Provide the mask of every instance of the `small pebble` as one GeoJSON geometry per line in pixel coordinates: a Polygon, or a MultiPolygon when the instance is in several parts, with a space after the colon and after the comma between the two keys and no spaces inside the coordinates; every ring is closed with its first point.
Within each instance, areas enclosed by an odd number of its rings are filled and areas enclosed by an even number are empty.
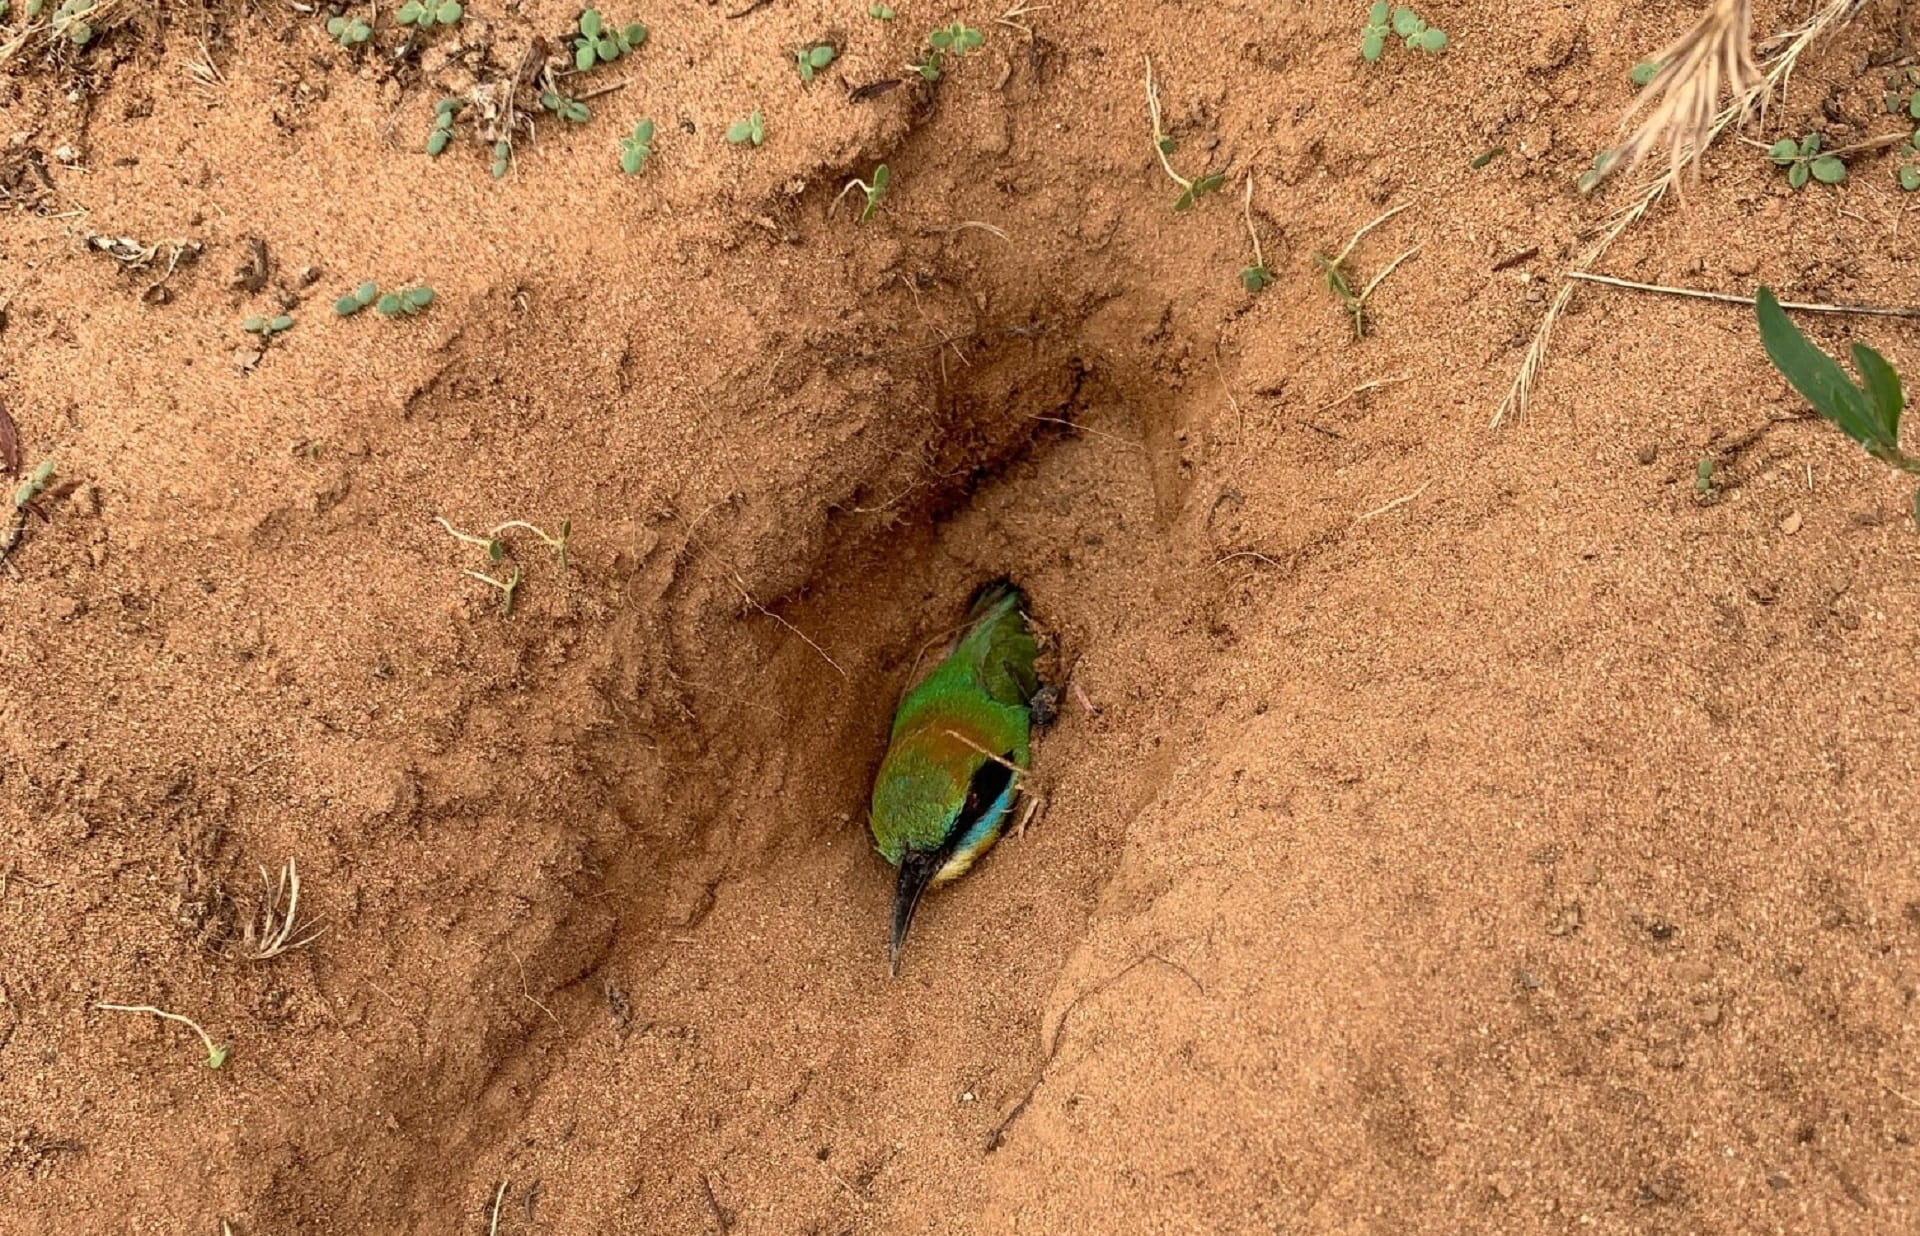
{"type": "Polygon", "coordinates": [[[1802,514],[1795,510],[1790,512],[1781,520],[1779,527],[1783,534],[1791,536],[1798,532],[1802,525],[1802,514]]]}

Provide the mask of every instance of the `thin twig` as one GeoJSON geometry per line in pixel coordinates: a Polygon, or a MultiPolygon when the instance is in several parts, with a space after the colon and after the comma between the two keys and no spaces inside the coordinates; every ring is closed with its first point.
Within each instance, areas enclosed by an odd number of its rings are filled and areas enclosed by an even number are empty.
{"type": "Polygon", "coordinates": [[[1359,302],[1363,305],[1380,283],[1400,265],[1419,253],[1422,247],[1416,245],[1393,260],[1367,284],[1358,297],[1359,302]]]}
{"type": "Polygon", "coordinates": [[[1144,444],[1104,431],[1093,428],[1068,419],[1032,414],[1029,419],[1040,422],[1051,423],[1068,427],[1077,431],[1108,439],[1144,453],[1147,449],[1144,444]]]}
{"type": "Polygon", "coordinates": [[[1350,255],[1360,241],[1371,231],[1393,217],[1414,205],[1412,201],[1390,209],[1363,226],[1355,232],[1343,250],[1331,260],[1333,265],[1340,265],[1350,255]]]}
{"type": "Polygon", "coordinates": [[[1371,380],[1355,387],[1343,395],[1311,411],[1308,416],[1318,416],[1329,410],[1341,406],[1366,392],[1411,380],[1414,375],[1409,374],[1388,378],[1371,380]]]}
{"type": "Polygon", "coordinates": [[[1010,243],[1010,235],[998,226],[982,221],[967,220],[954,225],[931,225],[920,229],[922,234],[947,234],[970,229],[983,231],[1010,243]]]}
{"type": "MultiPolygon", "coordinates": [[[[1750,307],[1756,302],[1754,297],[1681,287],[1646,283],[1583,271],[1570,271],[1565,273],[1568,279],[1634,290],[1750,307]]],[[[1920,307],[1882,306],[1781,301],[1782,309],[1831,314],[1904,318],[1920,318],[1920,307]]]]}
{"type": "Polygon", "coordinates": [[[1028,771],[1004,757],[996,754],[969,739],[964,735],[952,729],[945,729],[941,731],[945,736],[955,739],[990,761],[1007,769],[1018,779],[1026,776],[1028,771]]]}
{"type": "Polygon", "coordinates": [[[847,671],[807,634],[785,618],[768,609],[754,598],[736,573],[709,550],[698,539],[690,534],[689,539],[704,553],[713,558],[748,605],[793,633],[845,679],[851,681],[847,671]]]}
{"type": "Polygon", "coordinates": [[[508,1187],[508,1180],[503,1178],[499,1185],[493,1202],[489,1227],[489,1236],[497,1236],[504,1197],[508,1187]]]}
{"type": "Polygon", "coordinates": [[[1386,513],[1413,501],[1423,493],[1433,483],[1430,479],[1416,489],[1373,509],[1356,516],[1354,523],[1359,523],[1386,513]]]}

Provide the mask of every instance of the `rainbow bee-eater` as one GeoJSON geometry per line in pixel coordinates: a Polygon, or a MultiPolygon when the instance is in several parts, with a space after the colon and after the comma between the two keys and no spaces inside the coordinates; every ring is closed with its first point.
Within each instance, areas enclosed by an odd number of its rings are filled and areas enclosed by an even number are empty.
{"type": "Polygon", "coordinates": [[[977,591],[962,629],[943,658],[902,696],[871,798],[870,826],[880,854],[898,869],[889,948],[889,973],[897,974],[900,955],[919,901],[928,888],[960,877],[997,840],[1011,813],[1030,760],[1030,738],[1037,708],[1047,714],[1051,695],[1040,687],[1036,667],[1038,647],[1025,614],[1025,595],[1008,581],[996,580],[977,591]]]}

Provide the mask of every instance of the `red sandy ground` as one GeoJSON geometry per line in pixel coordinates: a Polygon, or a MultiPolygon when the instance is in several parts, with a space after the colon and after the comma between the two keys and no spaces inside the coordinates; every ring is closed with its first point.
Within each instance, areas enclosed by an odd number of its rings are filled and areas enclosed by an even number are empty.
{"type": "MultiPolygon", "coordinates": [[[[1359,61],[1359,4],[1058,4],[1006,26],[991,11],[776,2],[737,19],[710,3],[608,11],[654,30],[579,128],[545,118],[501,183],[468,132],[437,162],[420,152],[436,99],[498,76],[576,11],[484,1],[396,65],[388,12],[370,54],[349,55],[284,6],[144,9],[79,54],[16,56],[3,90],[0,387],[26,456],[81,484],[30,526],[0,587],[0,1232],[976,1232],[1904,1232],[1916,1224],[1917,540],[1905,481],[1813,418],[1764,362],[1749,310],[1585,288],[1557,332],[1528,420],[1488,429],[1561,267],[1628,185],[1583,200],[1569,188],[1629,101],[1628,67],[1694,19],[1681,4],[1433,8],[1447,51],[1359,61]],[[1036,757],[1045,811],[924,911],[901,979],[884,977],[888,872],[864,835],[864,799],[900,681],[981,577],[1009,569],[1029,588],[1070,703],[1036,757]],[[289,857],[322,936],[272,961],[247,960],[242,928],[289,857]],[[1405,201],[1351,258],[1362,281],[1419,247],[1379,288],[1357,343],[1310,258],[1405,201]],[[1151,53],[1183,172],[1226,171],[1228,186],[1182,216],[1147,139],[1142,56],[1151,53]],[[941,83],[850,102],[956,17],[988,35],[941,83]],[[521,532],[498,568],[432,521],[572,523],[568,565],[521,532]],[[334,318],[331,300],[364,279],[438,289],[418,319],[334,318]],[[126,273],[88,235],[202,245],[146,303],[167,262],[126,273]],[[842,183],[885,159],[894,185],[871,223],[828,210],[842,183]],[[298,323],[242,373],[240,319],[287,308],[298,323]],[[192,1017],[232,1051],[216,1072],[185,1028],[94,1004],[151,1004],[192,1017]],[[617,139],[646,116],[659,133],[644,175],[619,175],[617,139]],[[1276,283],[1249,297],[1242,189],[1276,283]],[[807,87],[792,48],[833,36],[844,54],[807,87]],[[524,571],[512,616],[465,570],[524,571]],[[721,132],[759,105],[767,144],[729,148],[721,132]],[[271,263],[259,292],[234,284],[258,239],[271,263]]],[[[1752,147],[1726,141],[1687,200],[1628,232],[1605,269],[1649,281],[1849,301],[1910,301],[1915,272],[1890,152],[1797,195],[1752,147]]],[[[1887,5],[1818,44],[1762,131],[1856,140],[1892,130],[1877,67],[1905,45],[1887,5]]],[[[1830,349],[1860,330],[1910,372],[1920,356],[1902,322],[1808,323],[1830,349]]],[[[1763,4],[1763,32],[1804,15],[1763,4]]]]}

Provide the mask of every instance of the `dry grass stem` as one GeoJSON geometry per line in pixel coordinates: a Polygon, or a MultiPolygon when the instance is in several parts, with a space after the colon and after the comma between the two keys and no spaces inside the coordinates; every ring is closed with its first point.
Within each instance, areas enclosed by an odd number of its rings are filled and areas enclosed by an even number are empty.
{"type": "Polygon", "coordinates": [[[282,869],[277,885],[264,866],[260,868],[264,889],[257,921],[248,921],[243,930],[243,947],[249,960],[265,961],[309,945],[323,933],[324,929],[318,921],[302,923],[299,918],[300,879],[295,861],[290,858],[282,869]]]}
{"type": "Polygon", "coordinates": [[[1623,125],[1639,115],[1640,121],[1613,151],[1608,170],[1635,171],[1649,153],[1663,145],[1669,150],[1668,176],[1676,178],[1691,164],[1697,177],[1697,158],[1718,132],[1719,99],[1730,88],[1742,117],[1757,100],[1764,109],[1765,95],[1756,89],[1761,77],[1751,55],[1751,0],[1715,0],[1692,28],[1652,58],[1664,66],[1623,118],[1623,125]]]}
{"type": "MultiPolygon", "coordinates": [[[[1767,40],[1768,45],[1786,45],[1768,61],[1763,75],[1747,78],[1747,83],[1701,130],[1681,137],[1667,171],[1639,188],[1633,198],[1610,215],[1598,238],[1562,273],[1590,272],[1615,240],[1679,184],[1681,176],[1724,131],[1757,109],[1762,113],[1775,94],[1783,92],[1800,57],[1816,38],[1850,15],[1865,0],[1830,0],[1801,26],[1767,40]]],[[[1575,284],[1570,278],[1557,289],[1531,340],[1517,375],[1490,422],[1497,429],[1508,417],[1523,418],[1528,410],[1532,387],[1544,360],[1554,327],[1570,301],[1575,284]]],[[[1715,17],[1711,11],[1690,34],[1704,38],[1715,17]]],[[[1717,37],[1727,39],[1735,14],[1730,12],[1717,19],[1726,26],[1717,37]]],[[[1749,0],[1716,0],[1715,9],[1735,5],[1745,11],[1749,0]]],[[[1723,84],[1731,80],[1726,73],[1725,49],[1716,76],[1723,84]]],[[[1609,171],[1619,166],[1624,145],[1616,150],[1609,171]]],[[[1668,112],[1680,116],[1677,102],[1668,112]]],[[[1669,75],[1664,71],[1653,87],[1669,75]]],[[[1721,87],[1716,85],[1710,103],[1721,87]]]]}
{"type": "Polygon", "coordinates": [[[1414,490],[1373,509],[1356,516],[1355,523],[1362,522],[1392,511],[1417,499],[1432,483],[1431,479],[1414,490]]]}
{"type": "MultiPolygon", "coordinates": [[[[1752,307],[1754,303],[1753,296],[1639,282],[1582,271],[1569,271],[1567,279],[1633,290],[1752,307]]],[[[1920,307],[1882,306],[1781,301],[1782,309],[1829,314],[1905,318],[1920,318],[1920,307]]]]}

